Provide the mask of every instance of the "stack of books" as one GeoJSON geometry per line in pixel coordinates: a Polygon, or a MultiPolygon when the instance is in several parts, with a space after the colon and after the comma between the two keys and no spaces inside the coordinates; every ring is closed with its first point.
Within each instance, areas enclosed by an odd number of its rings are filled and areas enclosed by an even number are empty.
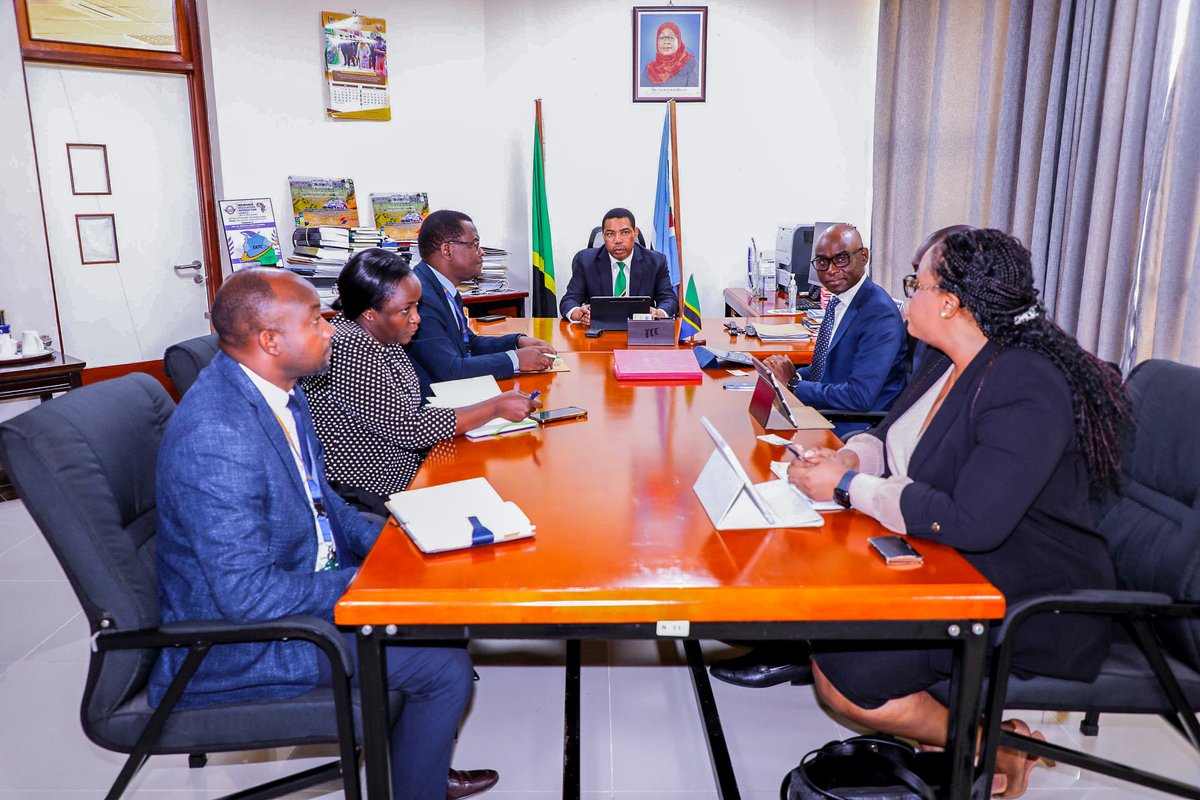
{"type": "Polygon", "coordinates": [[[384,243],[377,229],[371,228],[345,228],[329,226],[297,227],[293,232],[293,251],[286,261],[295,271],[317,275],[338,275],[348,259],[357,251],[380,246],[384,243]]]}

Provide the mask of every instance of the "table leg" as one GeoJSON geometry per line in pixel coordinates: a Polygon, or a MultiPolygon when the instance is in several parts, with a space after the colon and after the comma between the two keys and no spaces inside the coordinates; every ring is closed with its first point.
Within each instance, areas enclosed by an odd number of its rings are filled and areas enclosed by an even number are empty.
{"type": "Polygon", "coordinates": [[[987,625],[982,622],[970,625],[959,645],[955,649],[949,703],[949,725],[947,733],[947,750],[950,754],[950,787],[948,795],[949,800],[970,800],[974,775],[974,757],[988,646],[987,625]]]}
{"type": "Polygon", "coordinates": [[[370,800],[388,800],[392,797],[390,783],[389,722],[388,705],[383,645],[379,637],[373,633],[373,627],[368,625],[360,627],[357,637],[358,647],[360,700],[362,721],[363,751],[365,760],[367,795],[370,800]]]}
{"type": "Polygon", "coordinates": [[[567,640],[565,652],[565,686],[564,719],[563,770],[563,784],[562,797],[566,800],[579,800],[581,788],[580,763],[580,724],[581,688],[581,646],[579,640],[567,640]]]}
{"type": "Polygon", "coordinates": [[[714,697],[700,646],[697,641],[688,639],[683,642],[688,665],[692,674],[693,683],[706,734],[712,766],[717,785],[718,797],[722,800],[740,800],[740,795],[714,697]]]}

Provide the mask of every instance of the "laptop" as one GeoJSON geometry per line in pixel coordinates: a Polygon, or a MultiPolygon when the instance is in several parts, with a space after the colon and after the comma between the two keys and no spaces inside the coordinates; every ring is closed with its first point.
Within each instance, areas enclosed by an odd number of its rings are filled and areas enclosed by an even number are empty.
{"type": "Polygon", "coordinates": [[[648,296],[625,296],[619,297],[599,296],[590,298],[591,317],[589,331],[626,331],[631,317],[635,314],[649,314],[653,300],[648,296]]]}

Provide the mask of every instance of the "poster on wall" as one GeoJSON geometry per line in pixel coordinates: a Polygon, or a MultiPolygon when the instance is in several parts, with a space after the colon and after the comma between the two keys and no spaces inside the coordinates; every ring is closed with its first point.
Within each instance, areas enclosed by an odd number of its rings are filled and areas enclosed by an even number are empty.
{"type": "Polygon", "coordinates": [[[328,178],[288,176],[296,227],[319,226],[358,227],[359,221],[353,178],[328,178]]]}
{"type": "Polygon", "coordinates": [[[325,47],[325,70],[327,89],[327,117],[344,119],[391,120],[388,90],[386,23],[381,19],[323,11],[321,15],[325,47]]]}
{"type": "Polygon", "coordinates": [[[398,242],[416,242],[422,222],[430,213],[428,193],[384,193],[370,195],[375,226],[383,236],[398,242]]]}
{"type": "Polygon", "coordinates": [[[704,102],[706,89],[707,42],[707,24],[708,8],[704,6],[633,7],[633,102],[666,102],[670,100],[685,102],[704,102]]]}
{"type": "Polygon", "coordinates": [[[277,227],[271,198],[221,200],[218,204],[230,262],[233,271],[248,267],[261,267],[278,266],[282,258],[277,227]]]}

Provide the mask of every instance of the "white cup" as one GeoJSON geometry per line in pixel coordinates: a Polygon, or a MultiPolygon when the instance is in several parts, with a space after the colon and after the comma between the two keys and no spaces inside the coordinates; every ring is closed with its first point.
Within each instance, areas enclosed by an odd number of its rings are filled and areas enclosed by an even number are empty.
{"type": "Polygon", "coordinates": [[[11,357],[17,355],[17,341],[8,334],[0,334],[0,357],[11,357]]]}
{"type": "Polygon", "coordinates": [[[42,354],[45,350],[44,343],[37,332],[33,330],[22,331],[22,353],[27,356],[42,354]]]}

